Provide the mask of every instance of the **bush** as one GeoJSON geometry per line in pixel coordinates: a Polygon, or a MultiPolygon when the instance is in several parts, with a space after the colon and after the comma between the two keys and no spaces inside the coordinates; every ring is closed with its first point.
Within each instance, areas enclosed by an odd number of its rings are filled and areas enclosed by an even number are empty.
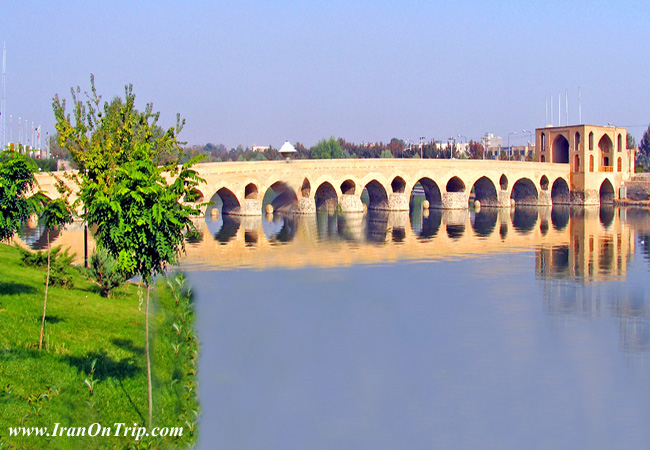
{"type": "Polygon", "coordinates": [[[111,290],[118,287],[126,281],[126,277],[118,270],[114,258],[104,249],[97,249],[91,256],[89,263],[89,271],[95,282],[101,289],[101,295],[106,298],[110,297],[111,290]]]}
{"type": "MultiPolygon", "coordinates": [[[[62,253],[60,245],[51,248],[50,259],[50,278],[49,285],[70,288],[74,285],[71,271],[72,269],[71,265],[76,255],[75,253],[70,254],[67,247],[62,253]]],[[[31,251],[16,245],[14,246],[20,251],[22,266],[41,268],[46,268],[48,253],[46,250],[42,251],[31,251]]]]}

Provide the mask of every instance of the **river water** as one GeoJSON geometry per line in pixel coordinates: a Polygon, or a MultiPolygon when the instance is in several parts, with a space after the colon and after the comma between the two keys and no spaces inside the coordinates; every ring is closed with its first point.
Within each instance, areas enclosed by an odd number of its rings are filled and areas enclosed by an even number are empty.
{"type": "MultiPolygon", "coordinates": [[[[181,268],[187,272],[196,294],[201,351],[199,371],[201,411],[199,449],[478,449],[641,449],[650,443],[650,301],[649,282],[650,212],[639,209],[585,208],[525,208],[473,211],[423,211],[417,201],[411,213],[344,215],[322,212],[315,216],[225,217],[198,219],[199,235],[189,237],[181,268]]],[[[56,243],[74,245],[84,241],[76,228],[49,236],[56,243]]],[[[22,231],[24,241],[41,248],[45,237],[39,227],[22,231]]]]}
{"type": "Polygon", "coordinates": [[[201,449],[467,449],[488,448],[511,449],[634,449],[647,448],[650,438],[650,315],[648,240],[650,215],[644,210],[597,209],[517,209],[513,212],[484,209],[480,212],[424,212],[416,207],[412,214],[376,214],[350,218],[322,213],[315,217],[271,217],[254,220],[232,218],[206,219],[203,237],[189,246],[208,248],[200,258],[189,248],[185,266],[197,295],[200,343],[201,449]]]}

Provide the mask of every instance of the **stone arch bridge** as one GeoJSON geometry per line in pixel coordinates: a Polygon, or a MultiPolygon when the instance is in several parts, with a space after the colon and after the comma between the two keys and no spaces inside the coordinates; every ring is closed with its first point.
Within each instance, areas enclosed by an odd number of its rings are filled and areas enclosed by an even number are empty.
{"type": "MultiPolygon", "coordinates": [[[[197,187],[197,202],[215,201],[220,197],[222,214],[236,215],[261,215],[263,199],[269,190],[274,192],[273,206],[275,211],[292,211],[296,213],[314,213],[317,208],[337,209],[343,212],[355,213],[365,211],[361,195],[367,191],[367,209],[407,212],[412,192],[418,185],[432,208],[451,209],[467,209],[470,201],[478,200],[482,207],[508,208],[514,205],[546,206],[554,204],[570,204],[575,202],[569,164],[560,163],[480,160],[400,159],[334,159],[330,160],[302,160],[206,163],[194,166],[205,182],[197,187]]],[[[611,201],[616,197],[615,178],[610,179],[606,175],[600,187],[600,201],[611,201]]],[[[37,177],[41,190],[53,198],[57,196],[53,177],[40,173],[37,177]]]]}

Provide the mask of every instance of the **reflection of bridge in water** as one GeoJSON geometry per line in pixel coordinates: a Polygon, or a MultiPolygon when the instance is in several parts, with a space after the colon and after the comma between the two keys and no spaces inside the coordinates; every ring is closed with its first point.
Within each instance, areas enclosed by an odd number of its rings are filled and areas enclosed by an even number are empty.
{"type": "MultiPolygon", "coordinates": [[[[477,213],[467,210],[424,210],[416,207],[410,212],[370,212],[366,214],[328,214],[324,212],[312,215],[233,216],[225,215],[214,221],[210,217],[195,219],[199,234],[187,237],[182,265],[190,270],[226,270],[234,268],[266,269],[270,268],[341,267],[357,264],[388,264],[403,261],[442,260],[520,252],[534,252],[534,269],[543,289],[545,309],[553,317],[587,317],[614,316],[619,322],[621,344],[630,351],[650,350],[650,299],[646,292],[625,283],[628,265],[635,252],[636,230],[650,230],[650,215],[647,211],[608,208],[556,207],[520,207],[512,209],[486,208],[477,213]]],[[[79,256],[83,256],[83,224],[77,222],[67,229],[51,233],[54,244],[72,248],[79,256]]],[[[42,227],[22,232],[24,239],[35,248],[42,248],[45,240],[42,227]]],[[[495,266],[493,276],[500,276],[499,268],[495,266]]]]}
{"type": "MultiPolygon", "coordinates": [[[[634,229],[625,223],[626,211],[612,208],[555,206],[551,207],[519,207],[511,209],[484,208],[479,212],[467,210],[424,210],[416,206],[411,212],[387,211],[371,211],[365,214],[329,214],[324,211],[310,215],[277,213],[266,217],[222,215],[216,221],[208,217],[194,219],[199,233],[186,238],[186,253],[182,258],[182,264],[197,269],[227,269],[236,267],[267,268],[277,267],[294,268],[306,266],[333,267],[355,264],[371,264],[410,260],[442,259],[535,250],[538,276],[567,279],[602,280],[624,277],[628,260],[634,252],[634,229]]],[[[52,235],[55,244],[70,248],[79,255],[83,255],[83,225],[77,222],[70,227],[52,235]]],[[[42,228],[31,230],[28,243],[41,249],[44,237],[42,228]]]]}

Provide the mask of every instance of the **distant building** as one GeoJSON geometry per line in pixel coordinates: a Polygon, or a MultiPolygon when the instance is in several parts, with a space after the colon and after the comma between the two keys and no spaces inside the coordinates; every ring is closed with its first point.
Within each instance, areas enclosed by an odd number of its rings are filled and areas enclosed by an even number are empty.
{"type": "Polygon", "coordinates": [[[251,151],[256,152],[263,152],[267,150],[269,150],[270,146],[262,146],[252,145],[251,147],[251,151]]]}

